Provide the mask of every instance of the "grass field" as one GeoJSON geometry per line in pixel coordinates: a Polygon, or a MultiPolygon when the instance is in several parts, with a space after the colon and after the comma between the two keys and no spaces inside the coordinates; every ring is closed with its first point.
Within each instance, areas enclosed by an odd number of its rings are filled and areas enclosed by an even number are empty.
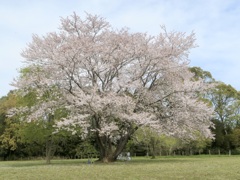
{"type": "Polygon", "coordinates": [[[205,180],[208,179],[229,180],[240,179],[240,156],[190,156],[188,157],[160,157],[153,160],[145,157],[139,158],[134,158],[128,162],[118,162],[107,164],[97,163],[87,164],[87,160],[53,160],[51,165],[46,165],[44,161],[10,161],[6,162],[0,161],[0,179],[3,180],[89,180],[114,180],[118,179],[141,180],[151,180],[158,179],[156,180],[173,179],[201,179],[205,180]]]}

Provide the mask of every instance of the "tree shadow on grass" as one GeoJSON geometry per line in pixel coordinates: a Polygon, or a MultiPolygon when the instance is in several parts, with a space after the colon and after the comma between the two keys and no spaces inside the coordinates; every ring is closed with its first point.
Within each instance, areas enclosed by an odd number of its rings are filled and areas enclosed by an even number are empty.
{"type": "Polygon", "coordinates": [[[4,161],[0,162],[0,167],[27,167],[46,166],[70,166],[89,165],[120,165],[127,164],[125,165],[138,164],[157,164],[162,163],[160,164],[167,163],[176,163],[191,162],[196,161],[196,158],[178,157],[158,157],[154,159],[152,159],[149,157],[133,157],[131,160],[127,161],[120,160],[110,163],[104,163],[97,161],[94,159],[91,160],[92,164],[89,164],[88,159],[76,159],[52,160],[50,164],[46,164],[46,160],[40,160],[20,161],[4,161]]]}
{"type": "Polygon", "coordinates": [[[59,166],[63,165],[72,166],[70,165],[74,166],[83,164],[87,164],[87,160],[78,159],[76,160],[52,160],[50,164],[47,164],[45,160],[39,160],[15,161],[4,161],[0,162],[0,167],[27,167],[44,166],[59,166]]]}

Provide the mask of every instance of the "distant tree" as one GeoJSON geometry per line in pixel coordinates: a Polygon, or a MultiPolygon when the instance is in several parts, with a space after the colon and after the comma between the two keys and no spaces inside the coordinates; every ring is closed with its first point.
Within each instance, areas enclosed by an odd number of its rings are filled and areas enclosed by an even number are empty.
{"type": "Polygon", "coordinates": [[[202,79],[206,82],[214,82],[215,80],[212,76],[212,75],[209,71],[205,71],[199,67],[190,67],[189,70],[194,74],[193,79],[196,80],[202,79]]]}
{"type": "MultiPolygon", "coordinates": [[[[32,107],[36,106],[40,100],[36,96],[36,91],[32,90],[20,97],[18,91],[11,92],[6,96],[0,98],[0,154],[3,159],[11,159],[31,157],[46,156],[47,163],[51,163],[49,162],[56,151],[60,155],[68,157],[75,157],[77,145],[82,142],[80,135],[80,128],[76,129],[77,134],[73,135],[71,130],[70,132],[61,130],[57,132],[53,122],[49,123],[46,119],[36,116],[36,119],[28,119],[31,117],[28,113],[32,110],[33,113],[35,111],[32,107]],[[12,111],[19,111],[18,113],[14,113],[14,116],[11,116],[12,111]]],[[[55,112],[57,120],[67,115],[67,111],[59,108],[55,112]]]]}
{"type": "Polygon", "coordinates": [[[213,142],[213,147],[221,148],[227,150],[232,148],[231,141],[231,135],[233,130],[237,127],[238,127],[239,121],[240,103],[240,96],[239,92],[230,85],[227,85],[223,83],[219,83],[216,87],[212,89],[208,95],[208,96],[212,103],[214,108],[215,116],[214,120],[213,121],[215,125],[216,128],[212,130],[215,135],[215,139],[213,142]]]}
{"type": "Polygon", "coordinates": [[[18,118],[8,118],[8,110],[17,106],[18,106],[18,101],[19,97],[12,92],[9,92],[7,96],[2,97],[0,100],[0,150],[1,156],[5,159],[13,158],[9,156],[13,155],[13,157],[17,149],[20,144],[18,140],[19,140],[18,131],[20,127],[20,124],[18,118]]]}
{"type": "Polygon", "coordinates": [[[194,80],[198,80],[200,78],[205,80],[203,81],[210,83],[214,82],[216,85],[215,87],[208,91],[209,92],[203,95],[201,99],[213,105],[215,115],[212,121],[215,125],[215,128],[212,129],[212,131],[215,135],[215,139],[213,141],[212,146],[215,148],[221,148],[226,150],[231,148],[231,139],[232,135],[230,135],[235,128],[238,127],[240,120],[240,93],[234,88],[230,85],[225,84],[221,82],[216,82],[209,71],[205,71],[198,67],[190,67],[190,71],[194,73],[194,80]]]}
{"type": "Polygon", "coordinates": [[[135,133],[132,139],[133,139],[133,144],[135,144],[135,146],[140,145],[144,145],[147,152],[151,157],[153,160],[156,156],[157,155],[161,155],[163,151],[164,153],[168,155],[172,154],[173,151],[177,148],[179,143],[179,139],[174,137],[167,136],[162,134],[160,134],[156,131],[154,131],[151,129],[147,127],[142,127],[144,128],[139,128],[135,133]]]}
{"type": "Polygon", "coordinates": [[[96,149],[90,142],[86,140],[87,141],[83,141],[85,142],[79,144],[76,148],[76,154],[78,157],[89,158],[89,159],[92,158],[96,157],[98,154],[97,150],[96,149]]]}
{"type": "Polygon", "coordinates": [[[217,119],[223,124],[224,128],[224,133],[228,135],[227,128],[237,123],[233,117],[233,116],[237,115],[235,110],[239,110],[235,107],[236,108],[233,108],[234,104],[237,105],[236,102],[240,101],[239,100],[240,95],[239,92],[230,85],[227,85],[223,83],[221,83],[215,87],[209,94],[209,97],[214,107],[215,114],[216,118],[217,119]]]}
{"type": "MultiPolygon", "coordinates": [[[[67,116],[67,110],[59,104],[55,103],[54,99],[59,95],[54,87],[46,89],[40,93],[35,89],[29,88],[27,92],[23,92],[23,94],[19,91],[14,94],[23,95],[19,99],[19,105],[13,108],[8,111],[8,118],[17,118],[21,122],[22,126],[19,132],[20,139],[22,143],[34,143],[38,145],[42,145],[45,149],[46,161],[49,164],[56,150],[56,147],[58,143],[58,134],[57,136],[58,131],[56,125],[57,121],[58,121],[62,118],[67,116]],[[33,133],[37,136],[32,136],[33,133]]],[[[21,71],[21,76],[24,77],[28,71],[27,67],[21,71]]]]}
{"type": "Polygon", "coordinates": [[[147,151],[147,156],[149,153],[152,157],[154,159],[156,155],[160,152],[162,142],[160,141],[161,137],[159,133],[156,131],[154,131],[148,127],[142,127],[144,128],[139,128],[135,133],[133,137],[133,140],[134,144],[144,144],[147,151]]]}
{"type": "Polygon", "coordinates": [[[234,129],[231,135],[231,141],[233,145],[237,148],[239,148],[240,146],[240,128],[238,127],[234,129]]]}
{"type": "Polygon", "coordinates": [[[182,147],[187,151],[187,153],[191,155],[195,153],[196,155],[196,153],[200,154],[207,148],[211,146],[212,140],[213,139],[207,138],[205,137],[200,134],[201,133],[195,132],[196,134],[195,139],[189,139],[181,142],[183,143],[182,147]]]}
{"type": "Polygon", "coordinates": [[[197,130],[207,137],[212,137],[209,129],[212,110],[206,103],[199,101],[197,93],[203,93],[210,86],[201,79],[192,82],[194,74],[189,71],[189,62],[188,58],[189,50],[195,46],[195,39],[194,34],[186,35],[180,32],[167,32],[166,28],[162,27],[162,32],[157,36],[149,36],[144,33],[131,33],[126,29],[115,30],[101,17],[88,14],[84,20],[75,14],[70,17],[62,18],[60,31],[49,33],[45,36],[33,35],[33,40],[23,52],[27,69],[24,76],[20,76],[15,82],[15,86],[25,92],[34,87],[41,96],[53,88],[57,89],[49,94],[54,97],[41,102],[41,110],[35,111],[42,116],[48,112],[47,118],[52,118],[53,107],[62,106],[70,111],[69,116],[58,123],[59,127],[76,124],[80,125],[85,133],[93,132],[100,151],[100,161],[105,162],[111,162],[116,160],[128,141],[139,127],[148,126],[161,132],[183,136],[194,136],[191,132],[197,130]]]}

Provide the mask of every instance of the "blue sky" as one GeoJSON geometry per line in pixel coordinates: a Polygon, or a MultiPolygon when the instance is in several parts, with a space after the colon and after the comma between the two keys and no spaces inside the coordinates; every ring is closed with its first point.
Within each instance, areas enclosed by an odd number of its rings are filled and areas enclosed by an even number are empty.
{"type": "Polygon", "coordinates": [[[110,22],[112,26],[118,28],[125,27],[129,27],[132,32],[146,32],[152,35],[157,35],[160,31],[160,25],[165,25],[168,31],[176,30],[191,33],[193,30],[196,34],[198,48],[192,50],[190,56],[191,66],[199,66],[203,69],[211,72],[215,79],[231,85],[240,91],[240,0],[142,0],[46,0],[9,0],[0,2],[0,97],[7,94],[13,88],[9,85],[18,74],[18,69],[22,68],[22,63],[23,59],[20,55],[21,52],[31,40],[32,34],[44,35],[49,32],[56,31],[60,24],[60,17],[65,17],[71,15],[75,12],[80,16],[84,16],[84,12],[100,15],[110,22]]]}

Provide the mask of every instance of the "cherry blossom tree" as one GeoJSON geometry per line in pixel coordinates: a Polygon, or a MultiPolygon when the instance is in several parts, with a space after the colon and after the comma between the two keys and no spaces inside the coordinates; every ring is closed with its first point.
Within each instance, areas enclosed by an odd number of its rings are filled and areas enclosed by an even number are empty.
{"type": "MultiPolygon", "coordinates": [[[[209,128],[211,124],[210,119],[213,109],[199,99],[199,94],[204,93],[209,85],[201,79],[193,81],[193,75],[189,70],[189,61],[188,56],[190,49],[196,47],[194,33],[187,35],[181,32],[168,32],[163,25],[158,36],[151,36],[145,33],[131,33],[128,28],[115,29],[103,18],[95,15],[87,14],[84,20],[74,13],[71,17],[61,18],[61,25],[58,31],[49,33],[44,36],[33,35],[32,40],[22,54],[25,59],[24,63],[28,70],[24,75],[15,80],[14,85],[25,92],[30,88],[37,89],[40,97],[51,88],[57,89],[57,95],[53,94],[52,100],[43,102],[42,107],[50,107],[49,102],[55,106],[59,104],[69,110],[69,116],[55,125],[60,128],[69,125],[81,125],[84,133],[94,133],[100,152],[100,161],[109,162],[116,160],[117,156],[121,153],[127,142],[138,128],[145,125],[161,133],[175,135],[180,137],[193,135],[195,131],[200,131],[205,137],[212,137],[209,128]]],[[[38,110],[38,115],[44,114],[44,110],[38,110]]]]}

